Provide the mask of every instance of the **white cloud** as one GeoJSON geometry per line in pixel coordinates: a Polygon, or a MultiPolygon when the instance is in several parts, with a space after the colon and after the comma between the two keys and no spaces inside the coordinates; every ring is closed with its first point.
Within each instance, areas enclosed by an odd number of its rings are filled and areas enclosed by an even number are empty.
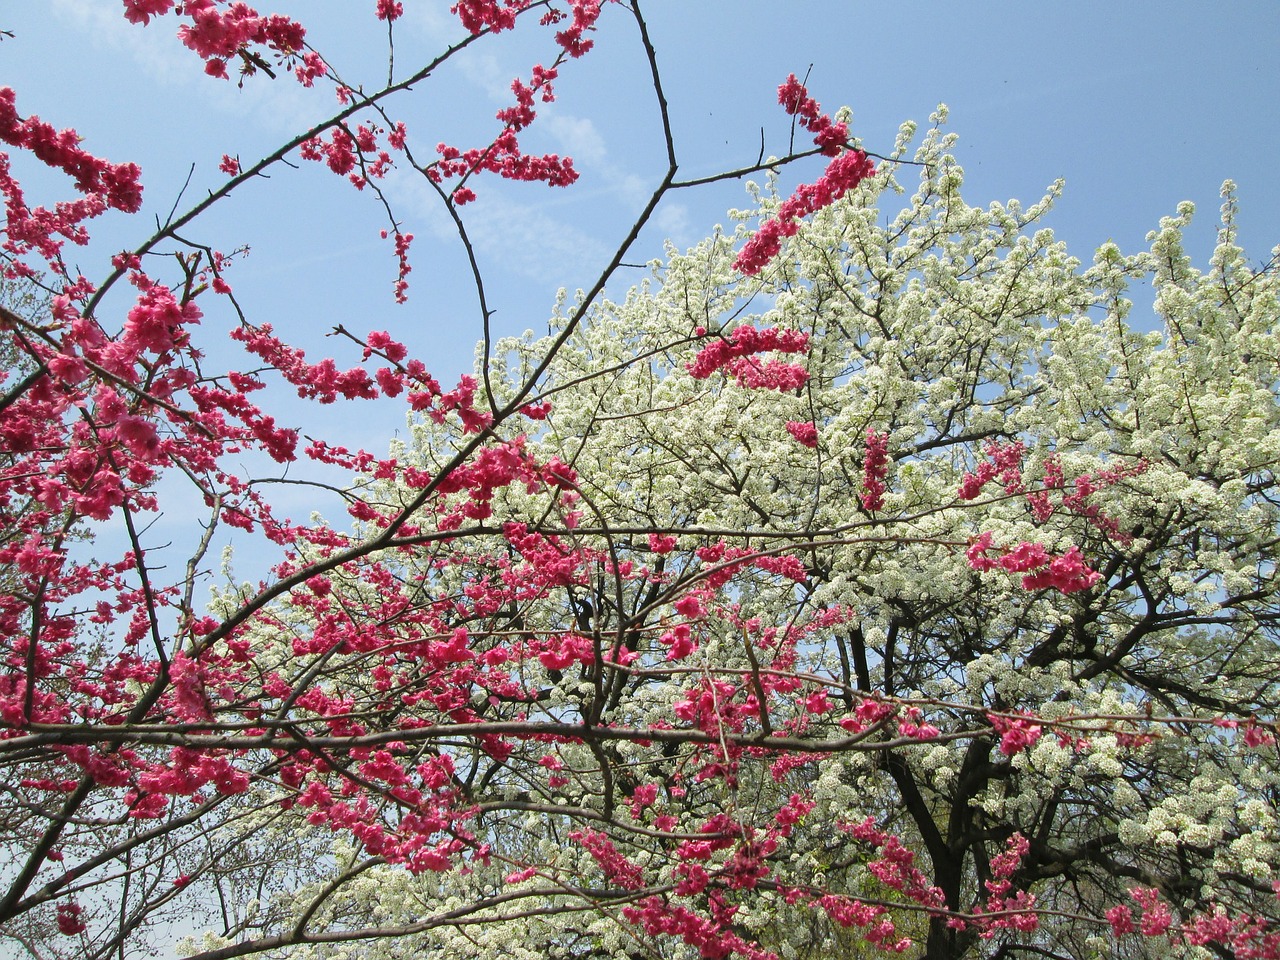
{"type": "Polygon", "coordinates": [[[679,247],[690,246],[700,238],[694,237],[688,209],[685,205],[677,203],[662,204],[653,216],[653,223],[665,237],[669,239],[679,247]]]}
{"type": "Polygon", "coordinates": [[[511,84],[516,75],[507,67],[501,64],[496,57],[488,53],[477,53],[469,49],[458,57],[457,64],[465,79],[485,94],[491,101],[505,105],[512,100],[511,84]]]}
{"type": "Polygon", "coordinates": [[[458,41],[461,30],[458,18],[447,12],[443,4],[413,4],[408,6],[400,23],[411,25],[427,40],[436,45],[443,45],[458,41]]]}
{"type": "Polygon", "coordinates": [[[576,163],[597,165],[603,164],[607,155],[607,150],[603,139],[591,119],[549,112],[542,120],[545,131],[553,137],[561,146],[562,152],[573,157],[576,163]]]}
{"type": "Polygon", "coordinates": [[[251,78],[240,88],[235,81],[214,81],[205,75],[200,59],[176,39],[174,18],[168,17],[155,18],[146,27],[125,21],[118,4],[92,0],[53,0],[52,11],[64,23],[89,37],[92,43],[126,56],[160,85],[187,87],[208,106],[239,119],[251,118],[260,128],[274,132],[290,132],[311,126],[323,113],[333,109],[334,103],[296,84],[290,74],[279,75],[276,81],[261,75],[251,78]]]}
{"type": "Polygon", "coordinates": [[[98,0],[53,0],[52,10],[61,21],[94,39],[96,43],[124,52],[156,78],[167,83],[179,81],[191,68],[187,58],[195,56],[174,41],[172,29],[164,20],[154,21],[146,28],[125,22],[118,4],[105,4],[98,0]]]}
{"type": "Polygon", "coordinates": [[[427,182],[423,175],[407,165],[394,167],[385,179],[383,186],[391,199],[394,207],[405,204],[412,208],[415,218],[413,222],[414,230],[425,229],[438,238],[447,238],[456,235],[456,228],[443,208],[439,197],[427,182]]]}
{"type": "Polygon", "coordinates": [[[468,229],[474,241],[483,253],[500,258],[503,268],[554,286],[570,280],[581,270],[597,269],[605,263],[610,251],[598,239],[579,229],[545,214],[533,207],[510,200],[496,191],[492,191],[474,206],[468,220],[468,229]]]}

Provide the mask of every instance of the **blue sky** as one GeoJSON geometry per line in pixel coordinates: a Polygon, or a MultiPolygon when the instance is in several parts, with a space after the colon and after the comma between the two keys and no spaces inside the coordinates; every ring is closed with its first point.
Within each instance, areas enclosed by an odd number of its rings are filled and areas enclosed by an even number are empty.
{"type": "MultiPolygon", "coordinates": [[[[1200,208],[1192,252],[1202,264],[1211,248],[1222,180],[1238,182],[1244,245],[1256,263],[1280,240],[1280,190],[1273,170],[1280,146],[1273,110],[1280,99],[1280,5],[1271,0],[1210,6],[1192,2],[952,3],[783,0],[651,0],[645,6],[670,102],[682,175],[697,176],[755,161],[763,129],[767,153],[784,153],[790,123],[776,103],[776,87],[790,73],[809,74],[810,91],[828,109],[850,105],[854,131],[871,151],[887,152],[902,120],[925,121],[940,101],[949,105],[970,204],[1017,198],[1032,203],[1055,178],[1066,178],[1066,193],[1049,222],[1082,260],[1109,237],[1130,251],[1184,199],[1200,208]]],[[[251,162],[334,107],[332,96],[259,75],[239,88],[204,77],[199,60],[176,42],[172,16],[143,29],[124,22],[119,0],[51,0],[7,5],[0,26],[16,35],[0,42],[0,83],[17,89],[19,110],[77,130],[96,154],[142,164],[147,206],[139,217],[112,215],[95,224],[95,244],[74,256],[89,277],[101,277],[108,253],[137,243],[152,222],[224,181],[216,166],[224,152],[251,162]]],[[[387,189],[406,230],[416,233],[409,304],[393,304],[394,259],[378,232],[387,222],[377,203],[309,163],[244,188],[184,233],[225,252],[247,244],[252,253],[228,275],[250,318],[271,323],[317,358],[337,349],[324,335],[340,322],[353,330],[390,329],[447,384],[470,365],[479,319],[459,247],[439,206],[414,176],[393,175],[387,189]]],[[[592,54],[564,69],[553,103],[529,132],[525,149],[574,155],[583,179],[568,190],[481,180],[481,200],[467,209],[502,334],[543,328],[555,291],[591,283],[664,169],[658,124],[634,26],[621,10],[607,10],[592,54]]],[[[494,133],[493,112],[509,103],[509,81],[554,54],[549,35],[537,30],[492,38],[391,105],[422,156],[439,140],[477,144],[494,133]]],[[[259,10],[295,14],[348,81],[374,87],[386,73],[386,28],[372,18],[373,0],[283,1],[259,10]]],[[[747,201],[740,182],[672,197],[629,260],[659,255],[664,237],[692,245],[747,201]]],[[[402,76],[463,33],[443,0],[408,0],[395,34],[397,73],[402,76]]],[[[404,420],[398,405],[327,415],[344,440],[380,452],[404,420]]],[[[47,203],[65,197],[65,185],[34,177],[30,200],[47,203]]],[[[211,313],[205,327],[215,357],[232,318],[211,313]]],[[[785,174],[783,188],[818,175],[815,162],[785,174]]],[[[105,309],[128,310],[124,289],[105,309]]]]}
{"type": "MultiPolygon", "coordinates": [[[[868,149],[887,149],[901,120],[924,120],[939,101],[949,104],[970,203],[1018,197],[1031,202],[1057,176],[1068,182],[1053,224],[1079,255],[1111,236],[1130,249],[1184,198],[1197,202],[1207,231],[1216,215],[1218,186],[1228,176],[1239,183],[1247,245],[1259,260],[1275,242],[1280,196],[1272,170],[1280,148],[1273,107],[1280,99],[1280,3],[1233,3],[1211,16],[1203,3],[940,4],[726,0],[654,0],[646,6],[675,119],[682,171],[691,176],[754,160],[763,127],[769,152],[783,151],[789,126],[774,92],[787,73],[810,70],[810,90],[828,110],[847,103],[868,149]]],[[[286,81],[255,77],[241,89],[202,77],[199,62],[173,40],[173,17],[140,29],[124,22],[118,0],[53,0],[9,6],[0,24],[18,35],[0,44],[0,81],[17,88],[19,109],[80,130],[89,147],[114,159],[138,159],[147,185],[146,219],[168,210],[193,163],[196,169],[188,197],[221,180],[215,163],[224,152],[254,158],[333,104],[286,81]]],[[[513,330],[538,323],[556,287],[587,283],[661,171],[656,121],[632,25],[618,10],[604,16],[597,51],[563,71],[559,97],[531,131],[530,147],[575,154],[584,179],[569,191],[488,182],[472,210],[487,270],[502,298],[500,321],[513,330]]],[[[387,295],[392,268],[375,203],[313,168],[279,174],[233,201],[193,234],[225,250],[247,242],[255,252],[230,278],[259,311],[277,316],[279,325],[328,326],[340,309],[454,340],[459,324],[437,319],[469,309],[443,219],[413,183],[397,182],[399,213],[419,238],[410,305],[395,309],[387,295]]],[[[504,36],[426,83],[398,105],[420,147],[489,132],[510,80],[550,47],[545,37],[504,36]]],[[[384,73],[384,35],[371,14],[372,0],[257,4],[297,15],[310,28],[310,38],[354,80],[372,84],[384,73]]],[[[739,184],[676,197],[641,253],[656,254],[662,230],[692,244],[744,201],[739,184]]],[[[461,33],[442,0],[406,0],[407,15],[395,34],[401,70],[461,33]]],[[[140,218],[117,218],[97,229],[128,240],[143,233],[140,218]]],[[[463,362],[452,344],[445,353],[452,368],[463,362]]],[[[787,183],[818,171],[813,165],[788,176],[787,183]]]]}

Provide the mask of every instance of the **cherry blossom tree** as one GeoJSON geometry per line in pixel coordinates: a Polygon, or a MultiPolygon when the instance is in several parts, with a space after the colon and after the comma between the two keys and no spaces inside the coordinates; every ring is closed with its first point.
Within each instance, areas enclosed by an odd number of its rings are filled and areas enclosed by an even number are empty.
{"type": "Polygon", "coordinates": [[[1251,266],[1236,243],[1231,188],[1210,267],[1196,271],[1181,246],[1190,208],[1164,222],[1138,255],[1104,246],[1086,268],[1038,225],[1052,202],[968,207],[941,114],[917,147],[910,124],[882,158],[864,152],[844,113],[827,114],[796,77],[779,78],[778,106],[812,142],[704,178],[682,179],[659,64],[639,2],[458,2],[459,43],[408,70],[392,58],[400,2],[371,5],[389,34],[386,79],[342,78],[295,20],[213,0],[124,0],[124,16],[141,30],[172,29],[214,82],[291,82],[337,101],[333,114],[254,162],[223,157],[223,185],[87,278],[65,256],[96,217],[139,210],[143,173],[21,109],[21,91],[0,88],[1,189],[7,206],[0,270],[48,294],[0,312],[13,363],[0,404],[0,596],[1,935],[33,957],[142,955],[180,927],[190,956],[608,956],[799,957],[836,942],[851,954],[1085,956],[1089,951],[1277,957],[1275,716],[1277,365],[1275,269],[1251,266]],[[446,390],[390,331],[335,330],[346,357],[313,360],[235,298],[235,259],[198,235],[207,212],[262,176],[320,163],[385,209],[396,300],[408,297],[414,237],[383,185],[390,169],[411,170],[434,192],[470,262],[479,309],[477,370],[446,390]],[[467,207],[493,178],[570,188],[578,174],[570,158],[525,153],[522,135],[604,29],[628,33],[644,54],[667,163],[595,284],[555,305],[545,335],[499,340],[490,331],[483,265],[468,234],[467,207]],[[544,31],[553,56],[516,79],[487,143],[450,145],[405,119],[437,69],[464,49],[510,30],[544,31]],[[767,178],[735,232],[668,255],[620,301],[604,294],[653,213],[670,193],[797,163],[809,182],[782,197],[767,178]],[[412,435],[394,446],[354,451],[280,412],[285,394],[317,405],[402,401],[412,435]],[[269,461],[340,470],[346,485],[301,479],[344,505],[346,516],[294,521],[272,504],[269,461]],[[262,582],[209,578],[210,554],[225,527],[274,559],[262,582]],[[146,526],[179,480],[206,508],[184,543],[157,544],[146,526]],[[10,156],[49,167],[74,197],[32,206],[10,156]],[[1152,282],[1159,330],[1130,321],[1129,284],[1152,282]],[[223,332],[243,359],[226,371],[208,359],[223,332]]]}

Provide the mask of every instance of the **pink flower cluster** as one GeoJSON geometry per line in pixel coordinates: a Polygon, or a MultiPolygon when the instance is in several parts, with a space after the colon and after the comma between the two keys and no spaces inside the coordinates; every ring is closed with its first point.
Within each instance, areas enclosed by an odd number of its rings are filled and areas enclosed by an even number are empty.
{"type": "MultiPolygon", "coordinates": [[[[509,180],[531,182],[544,182],[551,186],[569,186],[579,178],[571,158],[550,154],[536,156],[523,154],[514,129],[506,129],[489,146],[463,151],[443,143],[436,147],[442,159],[428,169],[427,174],[432,181],[439,183],[450,177],[468,177],[478,172],[490,172],[509,180]]],[[[458,201],[467,202],[475,197],[473,192],[459,196],[458,201]]]]}
{"type": "MultiPolygon", "coordinates": [[[[941,890],[929,884],[925,874],[914,865],[915,855],[901,843],[899,838],[877,828],[872,817],[861,822],[840,824],[839,828],[870,845],[879,855],[868,863],[868,870],[881,884],[908,897],[914,904],[930,909],[941,908],[945,902],[941,890]]],[[[869,943],[891,953],[902,953],[913,945],[910,939],[899,935],[886,907],[877,903],[867,903],[851,897],[827,893],[811,901],[811,905],[820,908],[835,922],[842,926],[860,928],[862,937],[869,943]]]]}
{"type": "MultiPolygon", "coordinates": [[[[749,388],[765,388],[784,391],[797,389],[807,381],[808,375],[803,367],[774,359],[761,363],[753,357],[757,354],[772,351],[797,354],[806,352],[810,336],[799,331],[770,328],[763,330],[745,324],[737,327],[727,338],[722,335],[701,349],[687,368],[691,376],[697,379],[706,379],[723,368],[731,374],[740,385],[749,388]]],[[[706,328],[698,327],[697,336],[706,336],[706,328]]]]}
{"type": "Polygon", "coordinates": [[[998,476],[1007,494],[1016,494],[1023,489],[1021,467],[1026,448],[1021,441],[1005,444],[992,440],[984,446],[988,459],[977,465],[976,471],[964,473],[958,495],[962,500],[969,501],[976,499],[986,484],[998,476]]]}
{"type": "Polygon", "coordinates": [[[761,225],[754,236],[745,244],[734,263],[735,269],[748,276],[757,274],[780,252],[782,240],[796,234],[803,218],[834,203],[864,180],[874,175],[875,167],[861,150],[848,150],[833,159],[820,179],[813,184],[802,184],[780,207],[776,215],[761,225]]]}
{"type": "Polygon", "coordinates": [[[413,233],[405,233],[396,229],[394,236],[394,250],[398,267],[397,278],[393,285],[394,297],[397,303],[403,303],[407,301],[408,275],[412,269],[408,256],[410,245],[414,238],[413,233]]]}
{"type": "MultiPolygon", "coordinates": [[[[1242,738],[1247,746],[1254,748],[1276,744],[1276,732],[1277,726],[1274,722],[1268,725],[1270,730],[1260,725],[1256,717],[1252,718],[1245,722],[1225,717],[1218,717],[1213,722],[1215,727],[1231,730],[1237,730],[1243,727],[1242,738]]],[[[1276,892],[1280,897],[1280,889],[1276,892]]]]}
{"type": "Polygon", "coordinates": [[[973,570],[984,571],[1002,569],[1011,573],[1023,573],[1022,586],[1028,590],[1052,588],[1066,594],[1089,589],[1101,579],[1101,575],[1086,565],[1078,549],[1073,546],[1066,553],[1055,556],[1038,543],[1024,541],[993,558],[986,555],[993,549],[991,532],[984,532],[970,544],[966,552],[969,565],[973,570]]]}
{"type": "Polygon", "coordinates": [[[935,739],[940,735],[941,731],[935,725],[923,721],[923,712],[921,708],[916,706],[910,706],[903,712],[903,716],[899,719],[898,728],[899,736],[908,737],[916,740],[925,741],[935,739]]]}
{"type": "MultiPolygon", "coordinates": [[[[487,29],[495,33],[513,28],[520,13],[532,5],[532,0],[460,0],[449,9],[473,36],[487,29]]],[[[601,0],[569,0],[572,11],[571,25],[555,34],[555,39],[566,55],[574,58],[581,57],[592,48],[593,42],[584,36],[593,29],[600,13],[601,0]]],[[[562,22],[566,15],[560,10],[551,7],[540,21],[544,26],[562,22]]]]}
{"type": "Polygon", "coordinates": [[[1169,930],[1173,919],[1169,906],[1160,899],[1159,892],[1155,889],[1138,887],[1130,890],[1130,895],[1139,906],[1141,917],[1139,923],[1135,924],[1132,909],[1120,903],[1106,911],[1106,916],[1115,936],[1136,932],[1148,937],[1159,936],[1169,930]]]}
{"type": "Polygon", "coordinates": [[[889,460],[887,448],[888,434],[878,432],[869,426],[866,432],[866,450],[864,455],[861,503],[867,511],[876,511],[884,508],[885,481],[889,464],[889,460]]]}
{"type": "MultiPolygon", "coordinates": [[[[34,250],[57,276],[65,275],[66,269],[60,258],[63,243],[68,240],[81,245],[89,241],[83,223],[112,208],[131,214],[142,206],[141,170],[133,163],[112,164],[81,149],[79,137],[73,129],[57,130],[37,117],[19,118],[15,93],[10,87],[0,87],[0,142],[31,152],[40,162],[71,177],[82,198],[59,202],[51,209],[28,206],[22,189],[12,175],[8,153],[0,152],[0,192],[5,204],[4,242],[1,248],[11,261],[4,269],[7,276],[26,276],[32,270],[19,259],[34,250]]],[[[92,294],[92,287],[85,283],[69,284],[64,292],[68,300],[92,294]]]]}
{"type": "Polygon", "coordinates": [[[113,164],[93,156],[81,149],[79,136],[71,129],[56,131],[52,126],[36,117],[20,119],[16,110],[16,95],[10,87],[2,87],[0,91],[0,141],[29,151],[47,166],[60,170],[74,179],[77,190],[83,194],[100,196],[108,207],[130,213],[137,211],[141,205],[142,189],[139,183],[140,170],[134,163],[113,164]]]}
{"type": "Polygon", "coordinates": [[[657,554],[670,554],[675,548],[678,541],[677,537],[670,535],[665,535],[654,533],[650,533],[647,538],[649,549],[657,554]]]}
{"type": "Polygon", "coordinates": [[[991,939],[999,929],[1013,929],[1023,932],[1030,932],[1039,928],[1040,918],[1035,909],[1036,897],[1025,890],[1011,893],[1013,887],[1012,878],[1024,860],[1030,848],[1028,840],[1021,833],[1015,833],[1008,841],[1006,851],[991,859],[992,878],[984,882],[988,897],[986,903],[982,905],[981,913],[992,915],[979,935],[984,939],[991,939]]]}
{"type": "MultiPolygon", "coordinates": [[[[224,10],[220,10],[214,0],[184,0],[179,11],[192,19],[192,24],[179,27],[178,35],[186,46],[205,60],[205,72],[212,76],[227,78],[226,64],[254,44],[264,46],[287,58],[299,54],[304,46],[305,30],[299,23],[281,15],[261,16],[244,2],[233,2],[224,10]]],[[[166,15],[174,8],[174,0],[124,0],[125,16],[131,23],[147,25],[151,17],[166,15]]]]}
{"type": "Polygon", "coordinates": [[[898,707],[896,703],[875,697],[863,698],[851,717],[847,716],[839,721],[840,726],[849,733],[856,735],[883,723],[897,715],[898,707]]]}
{"type": "Polygon", "coordinates": [[[1040,739],[1042,732],[1042,725],[1033,718],[1025,716],[1011,716],[996,714],[988,714],[987,719],[995,732],[1001,736],[999,750],[1006,756],[1011,756],[1031,747],[1040,739]]]}
{"type": "Polygon", "coordinates": [[[828,115],[821,113],[819,105],[808,93],[807,88],[791,73],[787,79],[778,89],[778,100],[788,114],[796,116],[802,126],[814,134],[814,140],[825,156],[836,156],[846,144],[849,134],[847,124],[834,122],[828,115]]]}
{"type": "Polygon", "coordinates": [[[808,448],[816,448],[818,444],[818,430],[816,424],[806,421],[787,421],[785,425],[787,432],[798,442],[808,448]]]}
{"type": "Polygon", "coordinates": [[[495,33],[514,28],[518,13],[529,7],[531,0],[465,0],[460,0],[449,9],[459,19],[466,30],[474,36],[487,29],[495,33]]]}
{"type": "Polygon", "coordinates": [[[334,173],[347,178],[360,191],[372,181],[383,179],[394,163],[388,150],[379,145],[379,137],[384,134],[391,149],[404,150],[406,131],[403,123],[396,123],[390,131],[376,124],[358,124],[353,134],[344,124],[331,128],[327,141],[321,134],[306,140],[299,146],[302,159],[325,163],[334,173]]]}
{"type": "Polygon", "coordinates": [[[600,867],[609,882],[627,890],[638,890],[644,887],[643,875],[641,869],[618,852],[615,846],[607,836],[599,831],[584,828],[570,833],[569,838],[577,843],[590,854],[600,867]]]}
{"type": "Polygon", "coordinates": [[[232,3],[226,10],[219,10],[213,0],[184,0],[181,11],[192,20],[192,24],[179,27],[178,34],[183,43],[205,61],[205,72],[213,77],[227,78],[227,63],[252,45],[264,46],[288,58],[301,53],[305,40],[305,30],[298,22],[281,15],[260,16],[254,9],[241,2],[232,3]]]}
{"type": "Polygon", "coordinates": [[[150,22],[150,17],[165,15],[174,7],[174,0],[124,0],[124,16],[130,23],[146,25],[150,22]]]}
{"type": "Polygon", "coordinates": [[[774,955],[743,939],[726,926],[736,908],[723,906],[713,890],[711,897],[713,911],[722,915],[723,919],[702,917],[692,911],[655,896],[646,898],[637,905],[623,908],[622,913],[627,920],[642,927],[650,935],[664,934],[678,936],[686,943],[696,948],[705,960],[720,960],[735,955],[751,960],[776,960],[774,955]]]}
{"type": "Polygon", "coordinates": [[[776,215],[764,222],[739,253],[733,266],[746,276],[758,274],[780,251],[783,238],[795,235],[803,218],[837,201],[864,180],[874,175],[875,167],[863,151],[854,149],[843,150],[849,136],[846,124],[833,122],[829,116],[820,113],[818,105],[808,94],[807,89],[792,74],[779,88],[779,101],[789,113],[798,117],[802,126],[815,134],[814,140],[823,154],[833,158],[820,179],[813,184],[802,184],[780,207],[776,215]]]}
{"type": "Polygon", "coordinates": [[[870,904],[844,895],[826,894],[813,901],[813,905],[820,907],[831,920],[843,927],[857,927],[862,929],[862,936],[869,943],[891,953],[903,953],[913,945],[913,941],[905,937],[899,937],[897,930],[885,907],[877,904],[870,904]]]}
{"type": "MultiPolygon", "coordinates": [[[[427,176],[437,185],[453,177],[462,181],[450,194],[453,203],[461,205],[474,201],[477,195],[465,182],[479,172],[493,173],[509,180],[546,183],[551,186],[569,186],[579,177],[571,158],[550,154],[539,156],[524,154],[516,136],[536,119],[535,99],[547,103],[554,101],[553,83],[565,58],[579,58],[592,48],[594,42],[585,36],[595,28],[601,6],[600,0],[570,0],[572,23],[554,36],[562,52],[551,66],[535,65],[528,83],[516,78],[511,85],[516,103],[496,113],[504,128],[488,146],[464,150],[442,142],[436,146],[441,158],[425,170],[427,176]]],[[[473,36],[487,29],[496,33],[514,27],[517,15],[530,6],[529,0],[463,0],[450,8],[473,36]]],[[[544,25],[559,24],[567,14],[551,7],[540,22],[544,25]]]]}
{"type": "Polygon", "coordinates": [[[1280,957],[1280,934],[1269,930],[1267,922],[1262,916],[1243,915],[1232,917],[1219,905],[1209,912],[1201,913],[1182,925],[1182,936],[1189,945],[1201,947],[1219,945],[1225,947],[1229,955],[1240,960],[1275,960],[1280,957]]]}
{"type": "MultiPolygon", "coordinates": [[[[1064,490],[1067,485],[1059,458],[1051,454],[1045,460],[1041,490],[1026,491],[1022,473],[1022,465],[1026,450],[1022,442],[1003,443],[993,440],[983,446],[987,459],[977,465],[974,471],[965,473],[958,491],[960,499],[967,501],[976,499],[988,483],[998,478],[1008,496],[1023,493],[1037,523],[1046,523],[1057,512],[1050,492],[1064,490]]],[[[1105,513],[1098,504],[1088,501],[1093,494],[1145,472],[1150,464],[1143,458],[1131,466],[1107,468],[1077,476],[1073,482],[1074,492],[1061,494],[1061,505],[1069,512],[1085,518],[1090,525],[1121,543],[1127,542],[1132,538],[1120,528],[1119,521],[1105,513]]]]}
{"type": "Polygon", "coordinates": [[[85,931],[86,925],[81,917],[82,909],[76,902],[73,901],[59,904],[56,910],[56,923],[60,933],[67,936],[75,936],[85,931]]]}
{"type": "Polygon", "coordinates": [[[554,67],[547,68],[537,64],[533,69],[532,83],[525,84],[518,77],[511,82],[512,91],[516,98],[515,105],[499,111],[496,117],[514,131],[520,131],[532,123],[537,116],[533,106],[536,97],[546,104],[555,101],[553,83],[558,76],[558,70],[554,67]]]}
{"type": "Polygon", "coordinates": [[[876,827],[874,819],[869,816],[862,821],[852,824],[841,824],[840,829],[879,850],[879,858],[868,864],[869,870],[884,884],[907,895],[916,903],[930,907],[941,907],[945,901],[941,890],[929,883],[925,874],[914,865],[915,854],[904,846],[898,837],[876,827]]]}
{"type": "MultiPolygon", "coordinates": [[[[586,37],[587,32],[593,30],[601,10],[601,0],[568,0],[573,11],[570,25],[556,33],[555,40],[571,58],[579,58],[592,49],[594,42],[586,37]]],[[[561,22],[562,16],[550,14],[543,19],[544,24],[561,22]]]]}
{"type": "Polygon", "coordinates": [[[368,374],[359,366],[340,372],[333,360],[327,358],[315,364],[308,363],[302,350],[287,345],[274,335],[271,323],[256,327],[244,325],[232,330],[231,337],[243,343],[247,350],[267,362],[297,388],[298,395],[305,399],[315,399],[324,404],[334,403],[339,397],[347,399],[372,399],[378,395],[378,388],[368,374]]]}
{"type": "MultiPolygon", "coordinates": [[[[1128,543],[1133,539],[1129,534],[1121,530],[1119,522],[1113,517],[1105,513],[1098,504],[1087,502],[1093,494],[1143,473],[1149,468],[1149,462],[1143,459],[1128,467],[1107,468],[1077,476],[1073,482],[1074,492],[1062,495],[1062,504],[1068,511],[1083,517],[1094,527],[1121,543],[1128,543]]],[[[1052,460],[1046,464],[1046,487],[1063,486],[1061,470],[1056,461],[1052,460]]],[[[1051,513],[1053,508],[1047,505],[1042,512],[1051,513]]]]}
{"type": "Polygon", "coordinates": [[[724,680],[702,681],[698,688],[686,691],[681,699],[675,702],[671,711],[677,718],[708,732],[714,732],[723,728],[740,733],[746,721],[755,715],[755,710],[734,701],[741,688],[724,680]]]}

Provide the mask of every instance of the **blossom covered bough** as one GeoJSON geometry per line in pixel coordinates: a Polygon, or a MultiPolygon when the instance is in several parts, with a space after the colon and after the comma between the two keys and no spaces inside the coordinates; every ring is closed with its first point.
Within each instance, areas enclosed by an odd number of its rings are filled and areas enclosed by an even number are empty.
{"type": "MultiPolygon", "coordinates": [[[[0,405],[0,739],[1,935],[38,957],[144,955],[180,916],[210,927],[184,946],[194,956],[494,956],[801,956],[839,942],[892,953],[1078,955],[1131,936],[1162,950],[1277,957],[1276,595],[1276,280],[1235,248],[1230,196],[1211,272],[1192,271],[1179,245],[1189,210],[1162,225],[1149,255],[1104,248],[1086,271],[1034,224],[1049,206],[967,208],[948,139],[935,128],[917,150],[920,187],[887,227],[877,205],[908,167],[909,128],[879,169],[793,75],[777,97],[814,146],[723,173],[728,180],[823,156],[827,169],[785,198],[761,192],[758,228],[667,256],[655,283],[614,304],[601,295],[655,208],[681,182],[655,53],[638,3],[471,0],[453,6],[463,39],[404,79],[379,86],[342,80],[295,20],[216,0],[124,0],[123,15],[139,28],[171,27],[212,78],[267,82],[279,72],[338,103],[332,116],[252,164],[224,156],[225,184],[89,279],[67,265],[95,216],[140,210],[142,170],[95,157],[75,133],[22,113],[21,91],[0,90],[3,281],[47,295],[47,306],[0,312],[9,371],[0,405]],[[338,331],[353,355],[317,361],[239,308],[232,257],[184,240],[211,206],[296,158],[321,164],[387,209],[396,300],[407,297],[413,234],[394,218],[383,182],[393,166],[419,174],[449,214],[475,273],[483,352],[478,371],[446,390],[390,331],[338,331]],[[519,139],[608,18],[631,19],[649,64],[669,164],[593,288],[555,312],[548,337],[492,342],[481,267],[463,217],[489,176],[566,188],[578,175],[569,157],[527,155],[519,139]],[[459,49],[512,29],[548,30],[553,59],[515,80],[489,143],[414,151],[419,132],[398,104],[459,49]],[[280,392],[317,405],[398,398],[412,416],[412,439],[387,451],[351,450],[278,412],[280,392]],[[297,523],[279,514],[244,460],[342,468],[349,521],[297,523]],[[206,554],[223,526],[276,553],[270,578],[200,595],[206,554]],[[176,478],[191,483],[208,512],[184,544],[157,545],[146,528],[176,478]],[[10,150],[60,173],[74,198],[33,207],[12,172],[10,150]],[[1125,324],[1125,282],[1152,272],[1166,335],[1140,335],[1125,324]],[[204,353],[224,326],[244,365],[214,374],[204,353]],[[91,522],[118,521],[128,546],[109,557],[91,522]],[[743,295],[770,306],[748,316],[743,295]],[[177,264],[167,279],[143,265],[177,264]]],[[[362,12],[394,29],[404,5],[380,0],[362,12]]]]}

